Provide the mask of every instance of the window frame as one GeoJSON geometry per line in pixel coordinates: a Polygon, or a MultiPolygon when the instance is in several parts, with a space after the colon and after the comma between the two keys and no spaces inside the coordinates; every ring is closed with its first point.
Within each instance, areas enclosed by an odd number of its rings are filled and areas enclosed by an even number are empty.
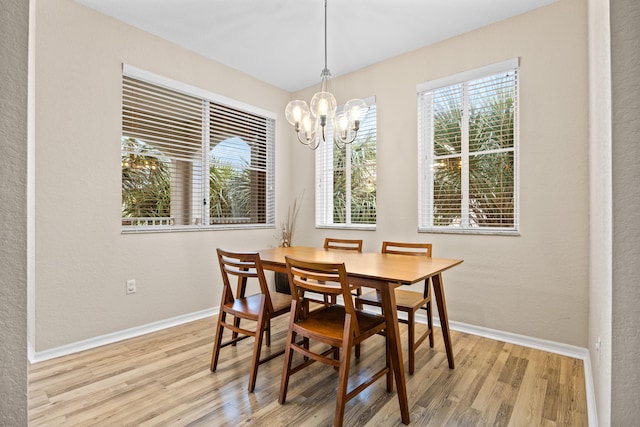
{"type": "MultiPolygon", "coordinates": [[[[418,168],[419,172],[418,193],[418,232],[431,233],[510,235],[520,235],[519,200],[519,95],[520,80],[519,63],[519,57],[441,78],[417,85],[418,145],[418,168]],[[433,224],[433,202],[434,188],[433,165],[435,161],[433,133],[433,110],[425,99],[429,93],[435,90],[461,84],[465,85],[472,81],[491,77],[499,73],[515,72],[514,83],[515,91],[513,150],[500,150],[513,152],[513,227],[474,227],[469,224],[465,226],[437,226],[433,224]]],[[[469,201],[468,197],[469,179],[469,123],[467,114],[467,119],[462,121],[461,130],[461,147],[459,156],[461,160],[461,183],[462,189],[461,214],[462,218],[469,217],[469,201]]],[[[468,111],[468,99],[464,99],[463,111],[468,111]]],[[[443,156],[438,156],[439,161],[443,156]]]]}
{"type": "MultiPolygon", "coordinates": [[[[125,218],[121,216],[121,233],[201,231],[212,230],[250,229],[275,228],[275,134],[277,114],[261,108],[248,104],[181,82],[123,63],[122,68],[123,88],[125,76],[190,96],[198,98],[202,101],[203,105],[202,111],[203,127],[202,139],[200,148],[202,159],[199,167],[204,171],[208,171],[210,164],[210,154],[212,150],[210,129],[211,119],[209,106],[213,103],[226,108],[234,109],[247,114],[259,116],[265,120],[265,185],[264,206],[260,206],[264,211],[265,223],[240,223],[242,222],[230,223],[210,224],[209,187],[209,181],[210,173],[202,173],[198,180],[192,180],[189,187],[194,192],[198,192],[203,199],[201,212],[197,214],[192,213],[189,218],[202,218],[201,224],[179,225],[164,223],[160,225],[124,225],[125,218]]],[[[121,125],[121,140],[124,136],[124,126],[121,125]]],[[[120,109],[124,108],[123,101],[120,109]]]]}
{"type": "MultiPolygon", "coordinates": [[[[346,144],[344,148],[346,157],[345,164],[350,166],[345,171],[347,178],[347,185],[344,191],[349,195],[346,212],[347,222],[343,223],[333,223],[333,197],[334,191],[328,191],[326,187],[326,183],[333,182],[333,175],[334,169],[332,165],[331,168],[323,167],[325,163],[323,159],[330,159],[332,164],[334,150],[341,149],[334,144],[332,137],[325,142],[322,142],[316,151],[315,156],[315,182],[316,186],[315,209],[315,227],[319,229],[345,229],[368,230],[375,230],[377,225],[377,216],[374,224],[351,223],[351,211],[350,207],[351,199],[351,188],[350,184],[351,180],[352,170],[351,156],[352,152],[352,144],[346,144]]],[[[378,143],[377,120],[377,109],[375,96],[364,98],[365,103],[374,109],[375,115],[375,121],[374,125],[375,133],[376,159],[376,175],[377,173],[377,147],[378,143]]],[[[344,105],[338,106],[337,112],[340,112],[344,105]]],[[[329,126],[329,134],[332,135],[331,126],[329,126]]],[[[357,136],[360,138],[361,134],[357,136]]]]}

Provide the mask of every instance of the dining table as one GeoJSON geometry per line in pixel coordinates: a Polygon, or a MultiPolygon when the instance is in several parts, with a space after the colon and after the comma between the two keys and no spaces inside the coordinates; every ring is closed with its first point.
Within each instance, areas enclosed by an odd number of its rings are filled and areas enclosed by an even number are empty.
{"type": "Polygon", "coordinates": [[[349,283],[358,286],[372,288],[380,293],[383,314],[388,325],[387,334],[391,350],[391,363],[397,391],[402,422],[406,425],[410,423],[409,407],[397,313],[394,289],[400,286],[410,285],[431,278],[439,316],[440,324],[450,370],[455,367],[447,314],[442,273],[447,270],[462,263],[461,259],[438,258],[411,256],[373,252],[338,251],[306,246],[292,246],[258,250],[264,270],[286,273],[286,257],[315,262],[344,263],[349,283]]]}

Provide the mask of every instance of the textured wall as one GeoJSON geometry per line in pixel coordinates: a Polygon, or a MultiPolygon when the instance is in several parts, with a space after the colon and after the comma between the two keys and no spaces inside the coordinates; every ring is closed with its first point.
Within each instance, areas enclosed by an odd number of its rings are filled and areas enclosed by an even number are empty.
{"type": "Polygon", "coordinates": [[[611,26],[613,162],[613,246],[612,369],[611,426],[623,426],[638,425],[640,418],[640,407],[637,402],[640,388],[640,370],[637,362],[640,351],[640,271],[638,263],[640,256],[640,73],[640,3],[636,0],[610,0],[611,26]]]}
{"type": "Polygon", "coordinates": [[[28,50],[28,0],[3,0],[0,15],[0,162],[0,240],[0,426],[27,426],[27,420],[27,281],[26,277],[27,265],[27,203],[26,199],[27,155],[27,102],[28,50]]]}

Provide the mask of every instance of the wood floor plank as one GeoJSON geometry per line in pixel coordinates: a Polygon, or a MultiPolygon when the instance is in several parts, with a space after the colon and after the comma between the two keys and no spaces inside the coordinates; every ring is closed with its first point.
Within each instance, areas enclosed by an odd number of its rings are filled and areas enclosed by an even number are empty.
{"type": "MultiPolygon", "coordinates": [[[[254,394],[247,392],[249,366],[253,343],[249,339],[223,349],[217,371],[213,374],[209,370],[215,319],[208,318],[110,345],[31,365],[29,377],[29,417],[31,426],[200,426],[223,425],[274,426],[331,426],[333,419],[338,372],[329,366],[315,364],[292,377],[286,404],[277,403],[284,358],[278,357],[260,366],[254,394]]],[[[406,375],[412,426],[587,426],[586,396],[583,363],[579,360],[453,331],[451,332],[456,363],[455,370],[449,369],[440,331],[437,327],[435,348],[424,345],[417,350],[415,375],[406,375]]],[[[383,381],[379,381],[348,403],[345,415],[345,426],[402,426],[396,393],[387,393],[383,381]]],[[[384,355],[384,339],[378,336],[364,344],[361,359],[352,358],[350,385],[366,376],[382,362],[384,355]]],[[[287,319],[283,318],[272,321],[272,346],[263,350],[263,355],[281,350],[286,336],[287,319]]],[[[401,336],[406,337],[406,326],[401,325],[401,336]]],[[[406,370],[406,345],[403,346],[406,370]]]]}

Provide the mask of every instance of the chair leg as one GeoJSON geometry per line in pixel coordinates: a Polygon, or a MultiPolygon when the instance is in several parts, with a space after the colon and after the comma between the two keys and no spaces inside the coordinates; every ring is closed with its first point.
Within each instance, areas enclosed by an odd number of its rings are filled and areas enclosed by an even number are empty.
{"type": "Polygon", "coordinates": [[[271,323],[269,318],[267,321],[265,333],[265,345],[268,347],[270,347],[271,343],[271,323]]]}
{"type": "MultiPolygon", "coordinates": [[[[238,317],[234,317],[234,325],[235,327],[239,327],[240,325],[240,320],[242,320],[238,317]]],[[[234,331],[232,333],[232,339],[234,340],[238,337],[238,333],[234,331]]],[[[235,346],[236,346],[236,342],[234,342],[230,345],[235,346]]]]}
{"type": "Polygon", "coordinates": [[[385,330],[385,351],[386,365],[389,369],[389,370],[386,376],[386,382],[387,392],[389,393],[393,392],[393,370],[391,360],[391,345],[385,330]]]}
{"type": "Polygon", "coordinates": [[[210,367],[210,371],[215,372],[216,370],[222,341],[224,329],[221,322],[224,322],[226,317],[226,312],[223,311],[219,313],[217,322],[215,338],[214,339],[214,345],[210,367]]]}
{"type": "Polygon", "coordinates": [[[336,407],[336,411],[334,419],[334,427],[342,427],[346,403],[347,403],[348,381],[351,353],[351,349],[353,337],[353,333],[351,325],[351,316],[346,314],[344,331],[342,343],[338,385],[336,407]]]}
{"type": "MultiPolygon", "coordinates": [[[[360,343],[355,345],[355,357],[359,359],[361,355],[361,345],[360,343]]],[[[355,306],[356,310],[359,311],[363,311],[363,304],[357,300],[356,299],[355,306]]],[[[358,288],[358,290],[359,292],[361,288],[358,288]]]]}
{"type": "Polygon", "coordinates": [[[434,332],[433,328],[432,309],[432,305],[430,300],[426,305],[427,318],[429,330],[429,344],[432,349],[434,346],[434,332]]]}
{"type": "MultiPolygon", "coordinates": [[[[310,342],[309,338],[305,338],[307,337],[303,338],[303,347],[307,350],[309,350],[310,346],[310,342]]],[[[308,355],[303,357],[304,362],[308,361],[309,359],[308,355]]]]}
{"type": "MultiPolygon", "coordinates": [[[[292,330],[295,313],[295,311],[292,306],[289,324],[289,330],[288,332],[285,350],[283,372],[281,378],[281,383],[279,396],[278,400],[280,404],[284,404],[286,400],[286,396],[288,388],[289,380],[291,373],[291,368],[293,356],[293,351],[291,347],[295,339],[296,335],[292,330]]],[[[305,343],[305,348],[308,348],[308,339],[304,337],[305,343]]]]}
{"type": "Polygon", "coordinates": [[[248,390],[250,392],[254,391],[259,365],[261,349],[263,337],[263,332],[266,328],[266,324],[264,304],[265,304],[264,295],[262,297],[260,311],[256,324],[256,329],[254,339],[254,346],[250,374],[248,390]]]}
{"type": "Polygon", "coordinates": [[[414,373],[415,365],[415,311],[407,311],[408,319],[408,351],[409,371],[410,376],[414,373]]]}

